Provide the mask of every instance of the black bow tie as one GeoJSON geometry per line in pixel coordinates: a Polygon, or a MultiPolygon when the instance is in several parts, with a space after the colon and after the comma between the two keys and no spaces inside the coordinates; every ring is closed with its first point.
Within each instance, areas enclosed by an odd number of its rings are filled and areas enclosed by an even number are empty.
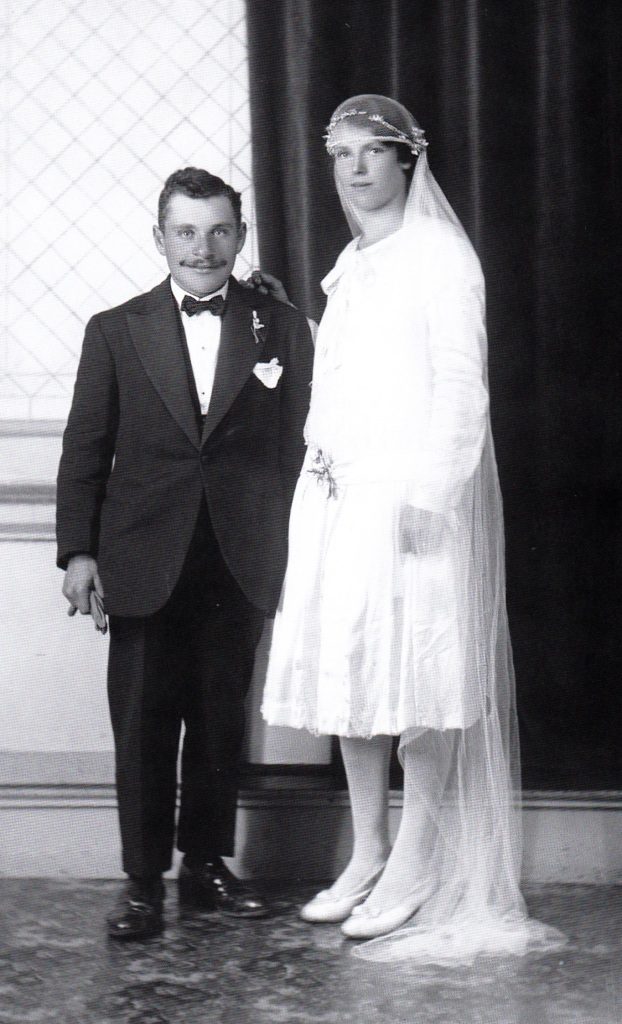
{"type": "Polygon", "coordinates": [[[185,312],[188,316],[193,316],[201,313],[207,310],[213,315],[222,317],[224,313],[225,301],[224,297],[219,294],[207,300],[198,300],[189,295],[185,295],[181,304],[181,310],[185,312]]]}

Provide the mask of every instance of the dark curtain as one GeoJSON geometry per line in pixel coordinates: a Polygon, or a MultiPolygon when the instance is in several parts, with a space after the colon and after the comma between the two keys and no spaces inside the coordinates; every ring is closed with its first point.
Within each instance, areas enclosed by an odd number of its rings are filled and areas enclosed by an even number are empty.
{"type": "Polygon", "coordinates": [[[515,654],[525,784],[532,789],[620,789],[622,735],[621,352],[621,82],[622,8],[616,0],[487,0],[371,0],[247,0],[254,172],[262,266],[282,278],[295,302],[317,318],[323,309],[319,282],[349,237],[335,194],[321,135],[334,107],[347,96],[366,91],[392,94],[412,111],[428,132],[430,164],[479,251],[487,280],[492,417],[506,513],[508,602],[515,654]]]}

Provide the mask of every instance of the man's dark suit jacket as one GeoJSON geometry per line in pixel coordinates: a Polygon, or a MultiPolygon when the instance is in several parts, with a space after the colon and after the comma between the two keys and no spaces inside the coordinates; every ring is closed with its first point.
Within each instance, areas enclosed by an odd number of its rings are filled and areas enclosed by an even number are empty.
{"type": "Polygon", "coordinates": [[[181,321],[168,279],[149,292],[93,317],[87,326],[58,476],[57,507],[58,566],[65,568],[72,553],[88,553],[97,559],[109,615],[148,616],[164,606],[178,579],[193,532],[203,493],[224,560],[249,601],[271,615],[277,606],[286,563],[289,507],[304,454],[303,428],[309,404],[313,346],[306,320],[297,310],[245,288],[231,278],[211,402],[202,429],[189,379],[181,321]],[[283,368],[277,387],[269,388],[252,372],[255,365],[276,359],[283,368]]]}

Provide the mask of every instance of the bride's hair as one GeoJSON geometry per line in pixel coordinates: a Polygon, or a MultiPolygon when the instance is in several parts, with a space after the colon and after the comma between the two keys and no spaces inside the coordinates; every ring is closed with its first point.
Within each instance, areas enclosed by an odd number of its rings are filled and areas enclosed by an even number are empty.
{"type": "Polygon", "coordinates": [[[397,142],[385,142],[386,145],[390,146],[396,150],[398,162],[404,171],[408,187],[410,187],[414,173],[418,156],[412,153],[408,145],[397,142]]]}

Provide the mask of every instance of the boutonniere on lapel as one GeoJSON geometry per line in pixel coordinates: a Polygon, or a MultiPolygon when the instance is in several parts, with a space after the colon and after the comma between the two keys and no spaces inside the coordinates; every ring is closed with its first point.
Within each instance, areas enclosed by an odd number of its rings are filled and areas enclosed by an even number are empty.
{"type": "Polygon", "coordinates": [[[254,308],[252,311],[252,331],[256,344],[260,344],[263,340],[259,333],[265,326],[260,320],[257,312],[254,308]]]}

